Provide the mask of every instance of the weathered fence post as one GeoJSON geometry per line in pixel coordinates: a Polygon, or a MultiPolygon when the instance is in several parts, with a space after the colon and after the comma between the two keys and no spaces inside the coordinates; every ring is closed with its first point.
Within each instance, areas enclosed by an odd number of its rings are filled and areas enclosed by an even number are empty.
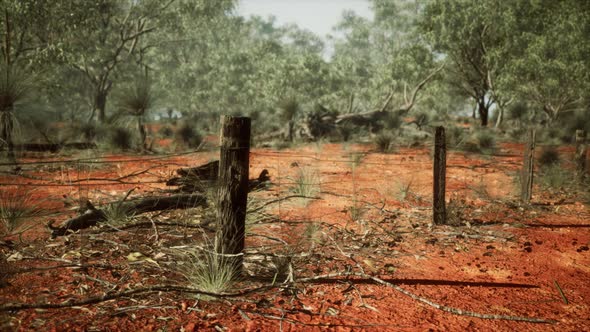
{"type": "Polygon", "coordinates": [[[248,189],[249,167],[250,133],[251,125],[250,118],[240,117],[222,116],[221,120],[220,155],[218,193],[218,225],[215,242],[215,249],[216,253],[224,255],[224,261],[233,266],[236,275],[241,274],[243,259],[244,239],[248,189]]]}
{"type": "Polygon", "coordinates": [[[576,146],[575,158],[576,168],[576,174],[577,178],[581,180],[585,176],[586,170],[586,157],[587,151],[586,136],[586,132],[583,130],[576,130],[576,134],[575,138],[576,146]]]}
{"type": "Polygon", "coordinates": [[[434,159],[433,197],[433,220],[434,224],[446,224],[445,180],[446,180],[446,144],[444,127],[440,126],[436,128],[435,138],[434,159]]]}
{"type": "Polygon", "coordinates": [[[527,143],[524,150],[524,155],[523,168],[521,174],[521,201],[524,203],[529,203],[531,199],[532,195],[533,183],[534,159],[534,153],[536,142],[536,134],[535,129],[530,129],[527,136],[527,143]]]}

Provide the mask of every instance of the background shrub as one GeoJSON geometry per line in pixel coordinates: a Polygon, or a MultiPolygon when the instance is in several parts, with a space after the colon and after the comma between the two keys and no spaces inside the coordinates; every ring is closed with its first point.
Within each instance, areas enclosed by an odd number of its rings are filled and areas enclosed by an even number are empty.
{"type": "Polygon", "coordinates": [[[183,145],[190,148],[196,148],[200,146],[203,141],[203,137],[191,124],[185,123],[177,130],[176,135],[176,139],[183,145]]]}
{"type": "Polygon", "coordinates": [[[127,128],[117,127],[112,130],[110,137],[110,143],[112,147],[117,149],[126,150],[131,149],[133,141],[133,136],[127,128]]]}

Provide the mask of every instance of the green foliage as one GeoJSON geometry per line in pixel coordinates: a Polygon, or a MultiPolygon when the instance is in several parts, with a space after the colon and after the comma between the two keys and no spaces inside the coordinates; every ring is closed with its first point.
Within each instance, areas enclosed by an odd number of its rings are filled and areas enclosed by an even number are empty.
{"type": "Polygon", "coordinates": [[[212,293],[221,293],[230,289],[239,275],[231,263],[232,260],[214,252],[208,248],[196,248],[183,251],[181,257],[181,264],[178,265],[179,270],[189,282],[191,286],[200,290],[212,293]]]}
{"type": "Polygon", "coordinates": [[[293,120],[300,110],[300,106],[296,98],[291,97],[284,100],[280,103],[281,114],[280,116],[282,121],[288,122],[293,120]]]}
{"type": "Polygon", "coordinates": [[[378,151],[382,153],[388,153],[392,152],[393,148],[394,137],[392,134],[385,132],[380,132],[375,138],[375,143],[377,150],[378,151]]]}
{"type": "Polygon", "coordinates": [[[0,235],[10,235],[15,233],[21,226],[32,218],[38,216],[42,211],[39,205],[38,201],[34,200],[32,196],[32,191],[23,189],[16,188],[4,187],[0,192],[0,235]]]}
{"type": "Polygon", "coordinates": [[[298,169],[297,176],[293,179],[294,185],[291,190],[296,194],[307,197],[314,197],[320,190],[320,178],[317,172],[308,168],[303,167],[298,169]]]}
{"type": "Polygon", "coordinates": [[[488,131],[481,131],[476,136],[479,148],[482,150],[486,150],[488,151],[494,149],[495,147],[496,142],[495,137],[493,133],[488,131]]]}
{"type": "Polygon", "coordinates": [[[565,190],[569,188],[573,188],[574,184],[576,183],[573,177],[573,172],[564,169],[563,166],[558,163],[549,164],[541,168],[539,172],[538,180],[541,187],[545,189],[556,190],[565,190]]]}
{"type": "Polygon", "coordinates": [[[445,133],[446,143],[449,148],[457,149],[462,147],[465,141],[467,135],[465,129],[461,127],[452,125],[450,126],[446,126],[445,133]]]}

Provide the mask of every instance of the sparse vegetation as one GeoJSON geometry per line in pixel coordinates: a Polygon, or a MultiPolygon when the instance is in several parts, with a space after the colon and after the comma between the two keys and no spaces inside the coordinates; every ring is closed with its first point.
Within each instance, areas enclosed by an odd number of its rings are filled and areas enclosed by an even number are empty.
{"type": "Polygon", "coordinates": [[[554,165],[559,163],[560,162],[560,158],[559,153],[556,148],[551,147],[547,147],[542,150],[541,154],[538,158],[538,162],[541,167],[545,167],[554,165]]]}
{"type": "MultiPolygon", "coordinates": [[[[230,262],[232,261],[226,258],[222,255],[215,253],[212,249],[196,247],[192,249],[187,249],[180,252],[178,267],[180,273],[185,277],[192,287],[211,293],[221,293],[230,289],[238,277],[238,273],[230,262]]],[[[200,297],[206,300],[207,297],[200,297]]]]}
{"type": "Polygon", "coordinates": [[[196,148],[200,147],[203,141],[202,135],[196,130],[194,126],[188,123],[184,123],[178,129],[176,133],[176,137],[178,142],[185,146],[189,148],[196,148]]]}
{"type": "Polygon", "coordinates": [[[375,137],[375,143],[377,150],[378,151],[382,153],[389,153],[393,151],[393,147],[394,137],[392,134],[388,133],[382,132],[375,137]]]}
{"type": "Polygon", "coordinates": [[[4,187],[0,192],[0,235],[8,235],[13,234],[21,229],[24,224],[34,217],[39,215],[42,211],[38,202],[35,201],[32,196],[33,192],[29,190],[25,190],[14,187],[4,187]]]}
{"type": "Polygon", "coordinates": [[[126,128],[120,127],[116,127],[111,130],[110,139],[110,143],[112,147],[121,150],[128,150],[132,148],[133,144],[133,136],[131,132],[126,128]]]}
{"type": "Polygon", "coordinates": [[[297,176],[292,180],[294,181],[293,185],[292,190],[295,194],[307,197],[314,197],[320,190],[320,185],[321,183],[320,178],[317,172],[311,169],[304,167],[300,167],[297,172],[297,176]]]}

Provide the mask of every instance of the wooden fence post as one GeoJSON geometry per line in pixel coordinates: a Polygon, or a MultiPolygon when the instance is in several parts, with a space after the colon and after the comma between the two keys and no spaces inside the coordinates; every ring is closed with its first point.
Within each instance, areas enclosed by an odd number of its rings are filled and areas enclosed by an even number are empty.
{"type": "Polygon", "coordinates": [[[576,168],[576,174],[577,178],[581,180],[585,176],[586,170],[586,158],[587,151],[586,136],[586,132],[583,130],[576,130],[576,134],[575,138],[576,146],[575,158],[576,168]]]}
{"type": "Polygon", "coordinates": [[[435,138],[433,186],[433,220],[434,224],[446,224],[446,219],[445,184],[446,180],[446,149],[445,132],[444,127],[440,126],[436,128],[435,138]]]}
{"type": "Polygon", "coordinates": [[[532,196],[533,182],[534,160],[534,153],[536,142],[536,134],[535,129],[530,129],[527,136],[528,138],[527,143],[525,147],[524,154],[523,168],[521,174],[521,201],[528,204],[530,201],[532,196]]]}
{"type": "Polygon", "coordinates": [[[218,193],[218,224],[215,242],[215,249],[216,253],[224,255],[224,261],[233,266],[236,276],[240,275],[242,268],[247,204],[249,169],[250,132],[251,126],[250,118],[241,117],[221,116],[220,155],[218,193]]]}

